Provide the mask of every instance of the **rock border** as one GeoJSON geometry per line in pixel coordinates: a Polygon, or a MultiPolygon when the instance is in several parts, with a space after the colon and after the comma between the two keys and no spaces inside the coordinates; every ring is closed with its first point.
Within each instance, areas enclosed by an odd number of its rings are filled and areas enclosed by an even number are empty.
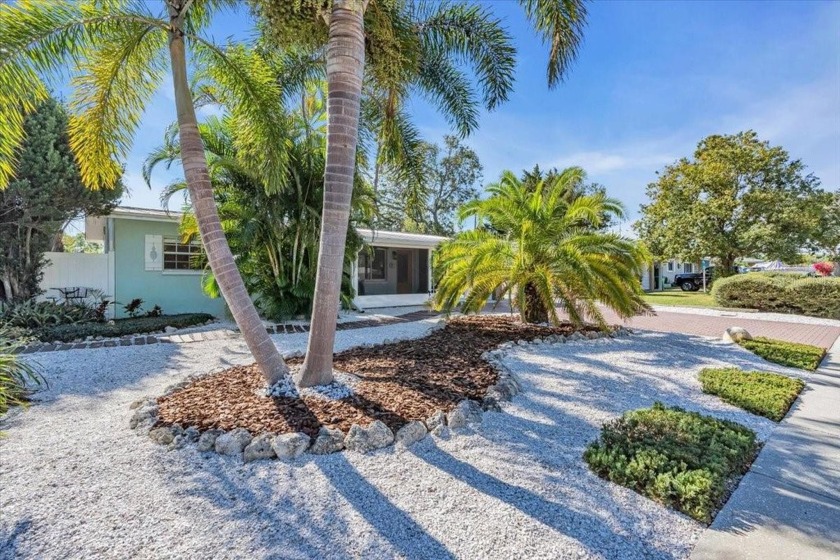
{"type": "MultiPolygon", "coordinates": [[[[313,438],[303,433],[262,433],[254,436],[242,427],[226,432],[215,428],[201,433],[195,426],[185,427],[178,424],[156,427],[158,407],[156,398],[146,397],[133,402],[129,408],[135,411],[128,422],[130,428],[146,435],[157,444],[167,446],[170,451],[193,443],[199,452],[213,451],[223,455],[240,456],[245,464],[254,460],[276,459],[291,461],[304,454],[321,455],[347,450],[364,454],[391,446],[406,448],[422,440],[430,434],[442,439],[448,439],[453,432],[479,425],[485,412],[502,412],[501,402],[509,401],[522,390],[521,380],[501,361],[511,348],[526,346],[550,346],[574,342],[628,336],[633,332],[625,327],[618,327],[609,332],[575,332],[568,336],[560,335],[504,343],[480,356],[498,372],[499,380],[489,387],[481,402],[468,399],[463,400],[447,413],[440,409],[423,421],[414,420],[403,426],[395,434],[381,419],[364,426],[353,424],[346,434],[339,429],[322,426],[317,436],[313,438]]],[[[181,382],[168,386],[162,396],[168,395],[213,372],[198,375],[193,375],[181,382]]],[[[443,328],[445,321],[440,319],[430,330],[443,328]]],[[[299,356],[301,352],[292,352],[284,356],[299,356]]],[[[398,339],[388,339],[381,344],[400,341],[398,339]]],[[[364,344],[359,347],[370,347],[374,344],[364,344]]]]}

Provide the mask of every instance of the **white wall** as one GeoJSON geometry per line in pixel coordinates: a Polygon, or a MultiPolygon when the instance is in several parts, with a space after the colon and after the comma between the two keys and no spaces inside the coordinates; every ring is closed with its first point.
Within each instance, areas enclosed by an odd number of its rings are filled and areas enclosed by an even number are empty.
{"type": "Polygon", "coordinates": [[[48,252],[44,254],[48,261],[40,287],[45,292],[40,299],[61,296],[54,288],[77,287],[91,288],[101,290],[108,296],[113,296],[113,285],[109,275],[110,266],[109,261],[113,257],[112,253],[104,254],[64,253],[48,252]]]}

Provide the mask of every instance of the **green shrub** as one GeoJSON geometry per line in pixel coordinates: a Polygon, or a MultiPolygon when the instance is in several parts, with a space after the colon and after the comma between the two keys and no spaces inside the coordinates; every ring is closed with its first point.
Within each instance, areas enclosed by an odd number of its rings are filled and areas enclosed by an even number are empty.
{"type": "Polygon", "coordinates": [[[747,372],[734,368],[708,368],[700,371],[699,378],[704,392],[719,396],[723,401],[778,422],[783,418],[805,385],[801,380],[777,374],[753,371],[747,372]]]}
{"type": "Polygon", "coordinates": [[[727,481],[731,476],[746,472],[758,450],[754,432],[739,424],[656,403],[653,407],[626,412],[621,418],[604,425],[599,439],[591,444],[584,453],[584,459],[599,476],[632,489],[650,498],[684,513],[707,524],[724,499],[727,481]]]}
{"type": "Polygon", "coordinates": [[[71,324],[99,320],[95,306],[82,303],[76,304],[60,304],[49,301],[38,302],[34,300],[29,300],[24,302],[16,303],[7,307],[0,316],[0,324],[12,327],[35,329],[53,325],[71,324]]]}
{"type": "Polygon", "coordinates": [[[745,340],[740,343],[742,346],[768,361],[785,366],[794,367],[811,371],[816,370],[825,354],[825,349],[819,347],[771,339],[763,337],[757,337],[751,340],[745,340]]]}
{"type": "Polygon", "coordinates": [[[40,385],[46,381],[42,377],[33,366],[25,362],[15,353],[17,346],[4,336],[8,333],[5,329],[0,328],[0,414],[5,413],[10,407],[27,404],[28,387],[29,383],[40,385]]]}
{"type": "Polygon", "coordinates": [[[826,277],[822,278],[803,278],[794,282],[787,287],[785,292],[789,307],[798,313],[805,315],[840,319],[840,277],[826,277]]]}
{"type": "Polygon", "coordinates": [[[724,307],[745,308],[776,312],[793,313],[822,317],[840,319],[840,278],[811,278],[789,273],[748,273],[722,279],[715,283],[712,289],[712,294],[717,305],[724,307]]]}
{"type": "Polygon", "coordinates": [[[89,323],[53,326],[36,330],[35,335],[44,342],[60,341],[67,342],[77,339],[83,339],[89,336],[116,337],[127,335],[154,332],[162,330],[167,326],[178,328],[183,328],[203,323],[214,318],[210,315],[202,313],[185,314],[149,317],[140,317],[114,320],[113,323],[89,323]]]}

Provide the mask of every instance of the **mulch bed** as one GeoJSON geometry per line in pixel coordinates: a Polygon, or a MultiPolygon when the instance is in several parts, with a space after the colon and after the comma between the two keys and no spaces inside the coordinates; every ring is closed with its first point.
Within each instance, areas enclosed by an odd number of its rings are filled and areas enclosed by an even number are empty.
{"type": "MultiPolygon", "coordinates": [[[[299,398],[267,397],[258,394],[266,385],[255,365],[234,367],[199,379],[180,390],[159,399],[158,425],[196,426],[199,430],[244,428],[253,434],[303,432],[313,436],[324,426],[348,431],[352,424],[367,425],[378,418],[395,431],[410,421],[426,419],[437,410],[449,411],[461,400],[468,398],[480,401],[499,376],[480,355],[507,341],[530,340],[554,334],[570,335],[575,329],[570,323],[552,327],[524,324],[511,317],[488,316],[454,318],[444,327],[423,338],[365,348],[350,349],[335,355],[334,366],[336,370],[352,373],[362,380],[356,385],[354,395],[340,401],[332,401],[310,396],[299,398]]],[[[291,366],[301,364],[301,359],[289,360],[291,366]]],[[[592,326],[577,330],[595,330],[592,326]]]]}

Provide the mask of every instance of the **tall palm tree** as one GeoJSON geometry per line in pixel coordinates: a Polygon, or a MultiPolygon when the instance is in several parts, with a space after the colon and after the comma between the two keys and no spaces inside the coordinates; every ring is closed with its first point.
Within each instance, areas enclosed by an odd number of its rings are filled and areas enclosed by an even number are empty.
{"type": "Polygon", "coordinates": [[[459,234],[453,239],[442,244],[435,256],[435,267],[440,275],[435,301],[437,307],[446,310],[454,309],[464,296],[462,308],[465,312],[479,312],[493,293],[501,297],[511,293],[523,321],[533,323],[558,322],[557,305],[565,310],[573,322],[579,323],[586,317],[605,325],[603,315],[596,304],[603,303],[624,318],[646,311],[639,278],[649,256],[637,242],[598,229],[605,216],[622,216],[621,202],[601,194],[570,196],[579,183],[582,170],[570,167],[554,177],[551,181],[541,180],[532,186],[520,180],[510,171],[503,172],[500,182],[488,186],[489,198],[468,203],[458,213],[461,221],[475,216],[479,225],[477,229],[459,234]]]}
{"type": "Polygon", "coordinates": [[[258,71],[243,49],[223,49],[201,35],[219,9],[235,5],[235,0],[124,0],[61,2],[50,0],[20,0],[0,7],[0,188],[7,183],[14,167],[14,153],[22,138],[22,116],[48,95],[47,80],[57,75],[71,73],[73,89],[71,102],[70,141],[80,167],[83,181],[93,189],[110,187],[121,172],[119,158],[126,156],[144,109],[170,69],[172,78],[182,166],[205,250],[216,280],[248,346],[269,384],[288,374],[288,369],[266,332],[242,280],[220,224],[188,79],[187,51],[189,47],[195,65],[208,67],[231,100],[231,117],[236,120],[241,142],[257,166],[263,166],[268,184],[276,186],[284,177],[270,174],[278,167],[268,164],[284,158],[281,139],[270,127],[276,118],[263,118],[282,110],[273,73],[266,67],[258,71]]]}
{"type": "MultiPolygon", "coordinates": [[[[345,235],[349,213],[354,156],[358,141],[360,106],[364,85],[369,75],[386,95],[386,114],[395,113],[407,97],[411,86],[416,86],[441,108],[461,134],[467,134],[477,126],[478,106],[470,84],[459,63],[468,62],[475,71],[485,106],[490,110],[506,99],[512,85],[514,51],[507,33],[486,7],[467,3],[398,2],[391,0],[301,0],[295,3],[273,0],[251,0],[273,37],[282,45],[305,43],[308,47],[324,47],[328,87],[328,144],[321,235],[315,301],[307,352],[298,383],[306,387],[332,381],[332,363],[345,235]]],[[[550,43],[548,82],[552,87],[561,81],[578,49],[586,16],[584,0],[519,0],[527,16],[543,39],[550,43]]]]}

